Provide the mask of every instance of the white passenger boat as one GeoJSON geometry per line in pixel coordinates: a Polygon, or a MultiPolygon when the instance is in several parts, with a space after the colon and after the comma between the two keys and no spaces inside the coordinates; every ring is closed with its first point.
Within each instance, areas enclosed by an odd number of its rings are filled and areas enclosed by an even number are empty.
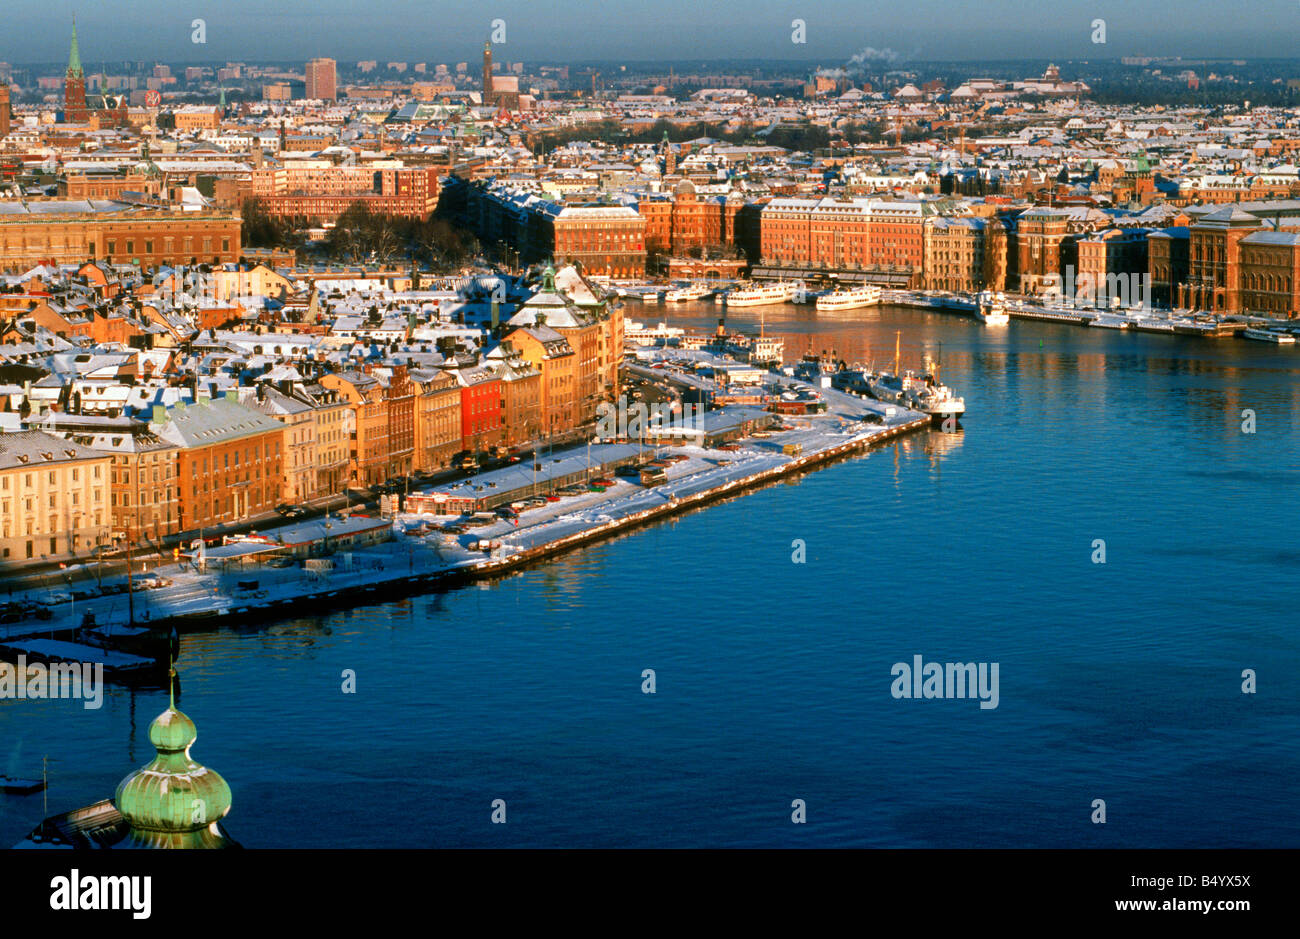
{"type": "Polygon", "coordinates": [[[1246,328],[1242,333],[1245,338],[1249,339],[1277,344],[1294,344],[1296,340],[1291,334],[1259,327],[1246,328]]]}
{"type": "Polygon", "coordinates": [[[868,306],[879,304],[882,298],[881,288],[873,285],[864,285],[845,290],[837,290],[829,294],[816,298],[815,309],[820,312],[826,312],[856,309],[868,306]]]}
{"type": "Polygon", "coordinates": [[[624,340],[638,345],[659,345],[666,344],[671,340],[680,339],[686,331],[679,327],[670,327],[662,322],[653,327],[648,327],[638,322],[632,321],[626,321],[624,325],[624,340]]]}
{"type": "Polygon", "coordinates": [[[686,286],[669,290],[664,294],[664,301],[670,303],[691,301],[703,299],[712,293],[712,287],[691,284],[686,286]]]}
{"type": "Polygon", "coordinates": [[[800,288],[799,284],[792,282],[778,282],[773,284],[755,285],[734,289],[723,296],[726,306],[735,308],[788,303],[800,288]]]}

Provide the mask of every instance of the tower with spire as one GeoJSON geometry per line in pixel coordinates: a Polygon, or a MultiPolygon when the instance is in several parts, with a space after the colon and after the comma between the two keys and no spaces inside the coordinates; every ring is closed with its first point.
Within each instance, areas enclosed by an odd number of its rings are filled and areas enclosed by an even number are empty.
{"type": "Polygon", "coordinates": [[[78,41],[74,15],[73,19],[70,54],[65,77],[64,108],[64,121],[71,123],[80,123],[88,120],[88,111],[86,101],[85,76],[80,57],[78,41]]]}

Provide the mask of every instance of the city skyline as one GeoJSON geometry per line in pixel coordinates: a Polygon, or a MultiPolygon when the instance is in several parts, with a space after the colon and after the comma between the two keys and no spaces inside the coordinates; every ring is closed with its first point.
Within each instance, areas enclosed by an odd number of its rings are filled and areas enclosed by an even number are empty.
{"type": "Polygon", "coordinates": [[[10,35],[23,40],[0,50],[0,57],[16,64],[40,64],[64,60],[73,16],[77,15],[87,62],[147,59],[181,62],[208,62],[221,59],[277,61],[332,57],[344,64],[374,56],[417,61],[466,61],[499,19],[505,21],[506,42],[498,44],[501,58],[555,62],[624,60],[628,62],[755,59],[819,62],[831,68],[866,50],[880,61],[994,60],[1051,57],[1067,60],[1112,59],[1132,55],[1259,59],[1290,57],[1300,32],[1300,8],[1282,0],[1256,0],[1243,8],[1249,14],[1225,25],[1218,5],[1204,0],[1159,3],[1167,18],[1118,3],[1069,0],[1049,9],[1035,8],[1032,22],[1023,21],[1028,7],[1017,0],[996,0],[954,12],[938,0],[921,0],[904,10],[864,10],[846,0],[833,0],[807,8],[757,0],[742,24],[723,6],[703,8],[678,0],[668,0],[649,9],[633,5],[575,4],[539,17],[536,9],[516,0],[506,0],[489,13],[441,12],[404,0],[357,8],[338,0],[324,0],[307,11],[296,3],[258,4],[235,0],[216,11],[196,7],[182,12],[158,0],[142,0],[132,6],[139,16],[127,20],[65,0],[44,4],[21,0],[6,11],[10,35]],[[791,41],[795,19],[804,21],[804,43],[791,41]],[[195,19],[204,20],[204,43],[193,42],[195,19]],[[1105,42],[1095,42],[1097,19],[1105,20],[1105,42]],[[1275,25],[1262,39],[1257,26],[1261,20],[1275,25]]]}

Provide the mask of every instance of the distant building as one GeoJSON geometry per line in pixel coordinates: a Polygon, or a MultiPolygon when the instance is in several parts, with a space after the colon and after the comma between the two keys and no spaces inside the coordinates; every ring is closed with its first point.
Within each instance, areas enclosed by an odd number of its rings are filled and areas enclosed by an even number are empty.
{"type": "Polygon", "coordinates": [[[308,62],[306,68],[306,98],[316,100],[337,100],[337,90],[336,61],[329,58],[315,58],[308,62]]]}
{"type": "Polygon", "coordinates": [[[87,95],[85,74],[81,62],[74,18],[69,61],[64,80],[64,121],[68,123],[89,123],[98,128],[122,128],[130,125],[126,97],[114,97],[101,94],[87,95]]]}
{"type": "Polygon", "coordinates": [[[237,215],[204,211],[180,212],[142,208],[117,202],[86,200],[35,200],[25,203],[0,203],[0,270],[24,271],[37,264],[80,263],[89,259],[101,259],[116,263],[138,262],[146,267],[190,262],[191,258],[207,263],[233,263],[239,259],[242,221],[237,215]]]}

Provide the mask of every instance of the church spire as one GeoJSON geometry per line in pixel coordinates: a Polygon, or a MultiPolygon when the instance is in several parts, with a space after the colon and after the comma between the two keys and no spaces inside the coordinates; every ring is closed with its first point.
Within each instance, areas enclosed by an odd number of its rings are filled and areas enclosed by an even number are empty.
{"type": "Polygon", "coordinates": [[[80,58],[74,14],[73,19],[70,55],[67,71],[68,77],[80,78],[84,76],[80,58]]]}

